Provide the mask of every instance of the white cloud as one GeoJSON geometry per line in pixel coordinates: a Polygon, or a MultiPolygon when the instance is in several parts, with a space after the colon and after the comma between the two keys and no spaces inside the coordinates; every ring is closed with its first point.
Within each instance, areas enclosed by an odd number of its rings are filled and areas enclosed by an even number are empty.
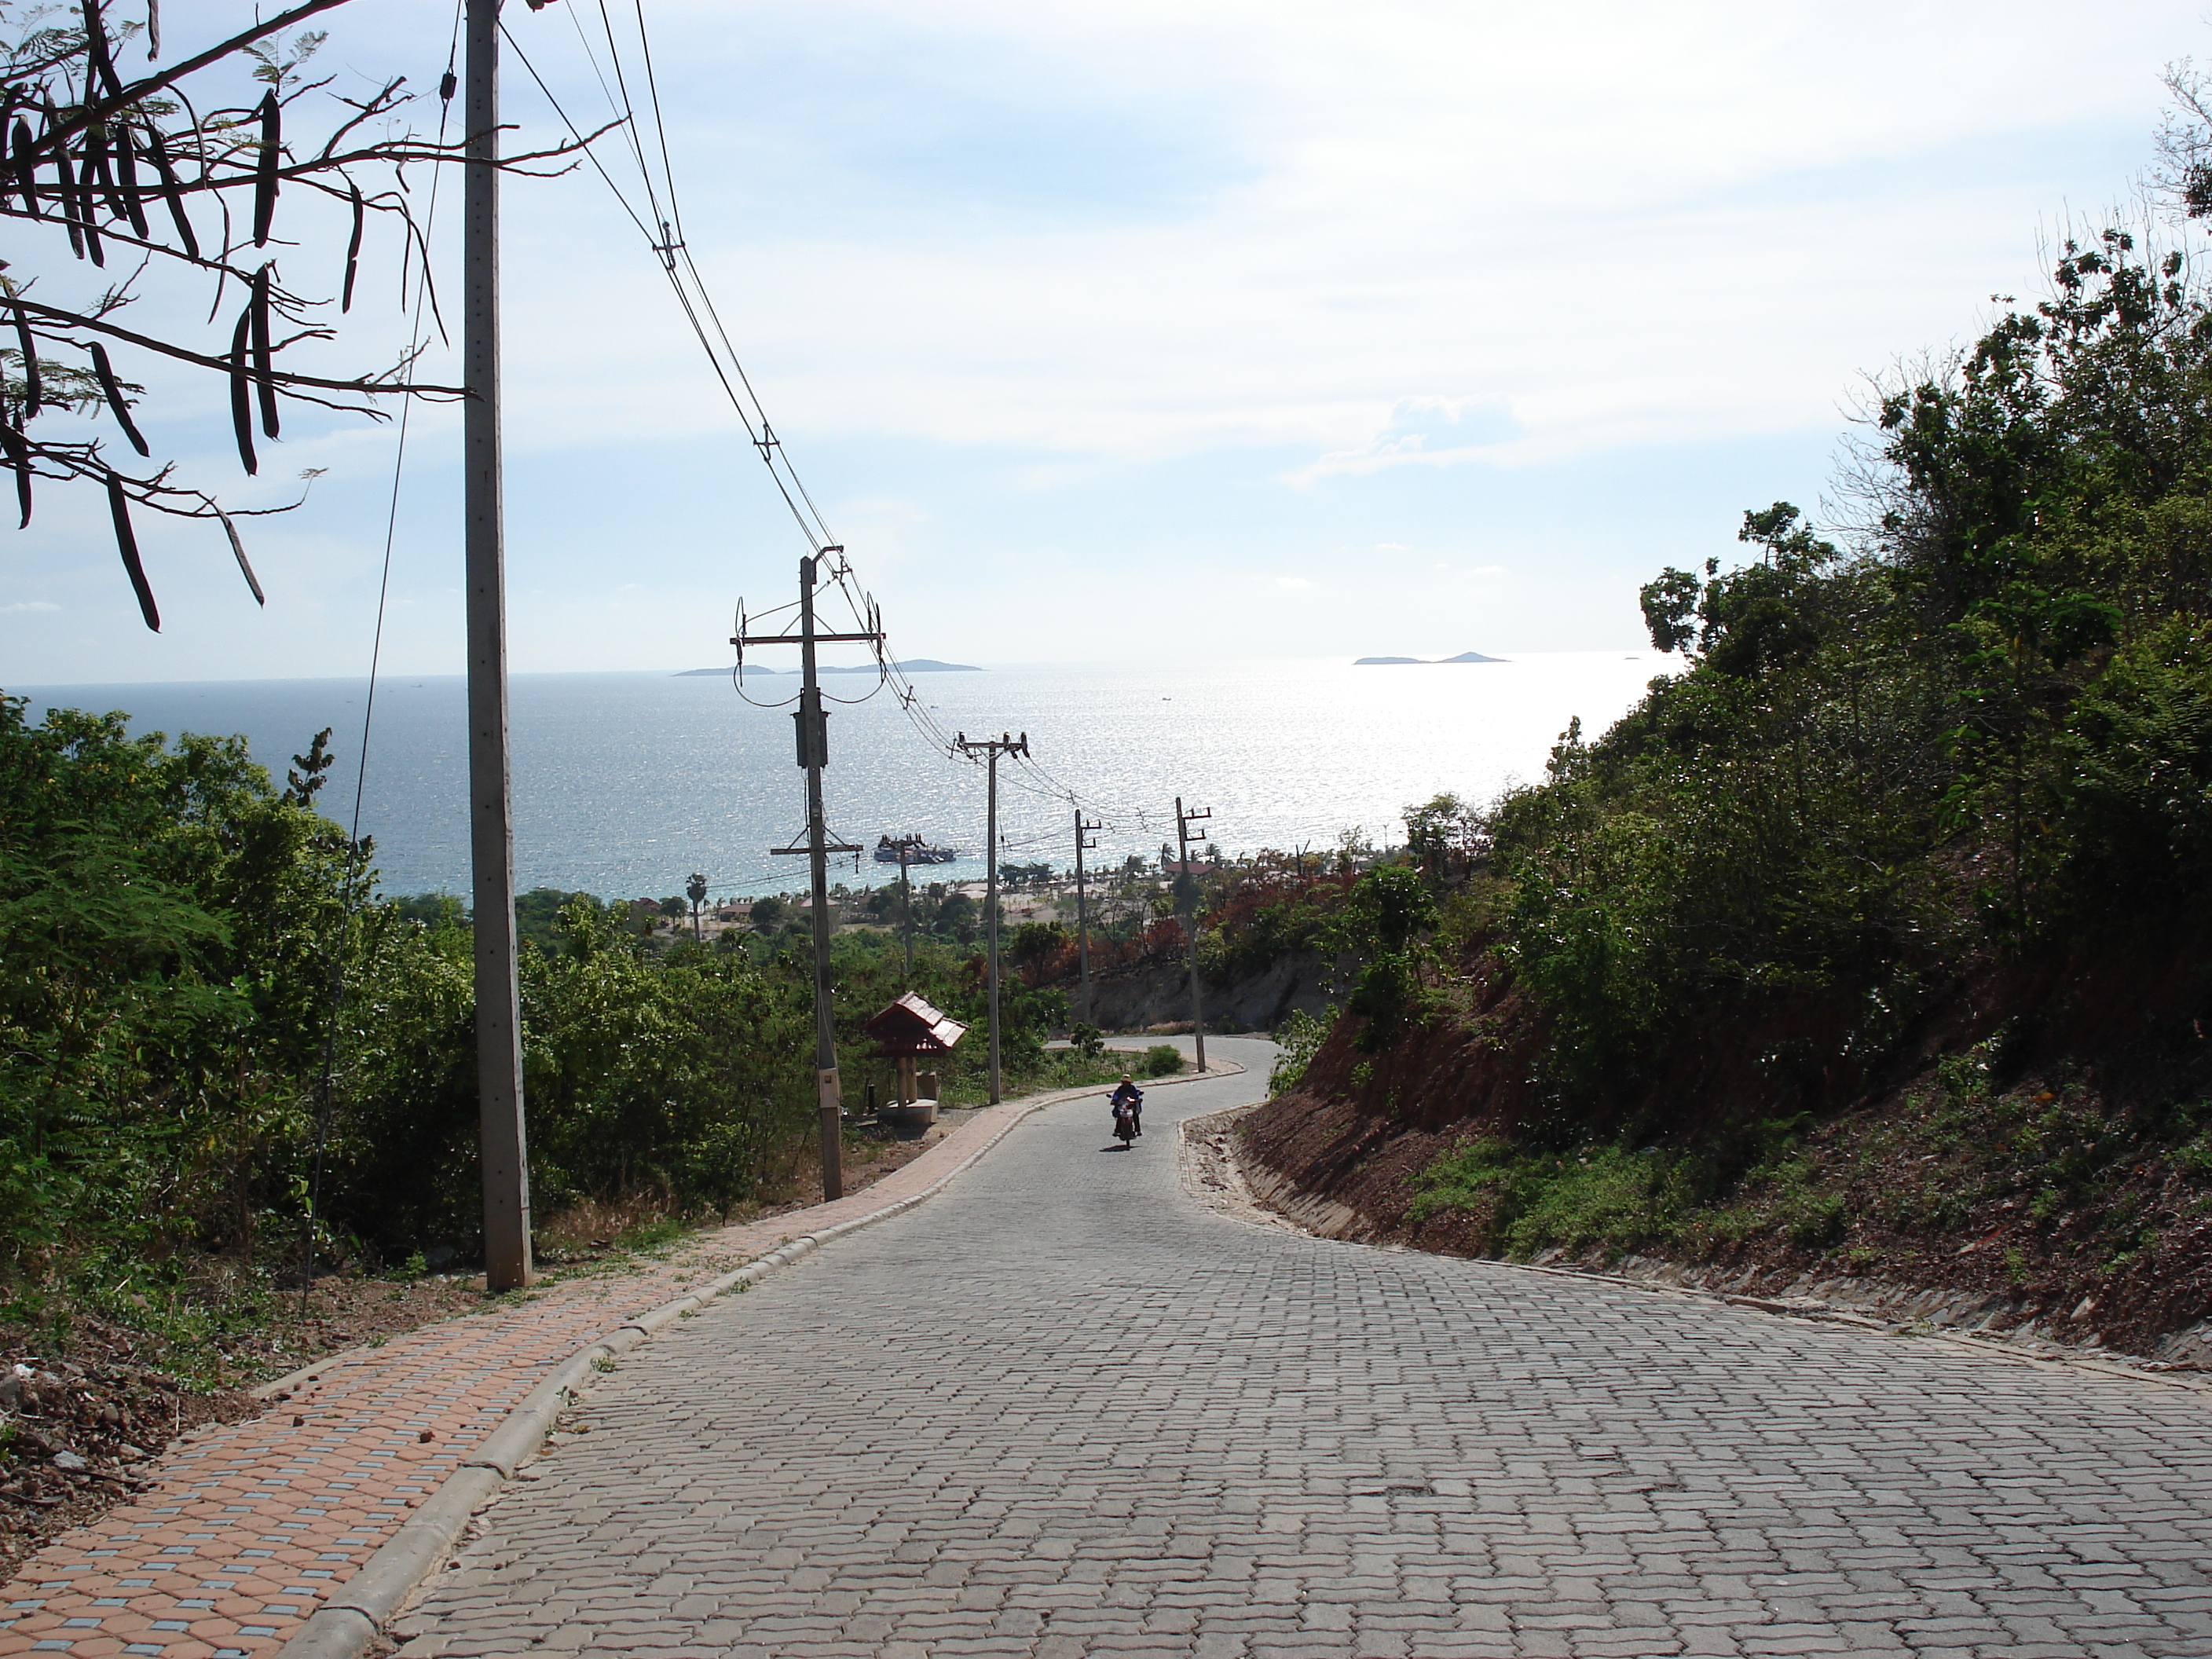
{"type": "Polygon", "coordinates": [[[0,613],[32,612],[58,612],[63,608],[56,604],[45,601],[15,601],[0,605],[0,613]]]}
{"type": "MultiPolygon", "coordinates": [[[[2059,0],[1872,0],[1847,9],[1810,0],[1571,0],[1546,7],[1407,0],[1134,0],[1114,9],[960,0],[921,9],[886,0],[649,0],[690,249],[808,486],[913,650],[973,660],[1077,614],[1081,632],[1172,651],[1186,615],[1217,654],[1337,648],[1320,630],[1393,627],[1438,557],[1485,647],[1638,637],[1632,576],[1731,534],[1745,500],[1814,499],[1820,459],[1857,374],[1975,331],[1980,295],[2038,291],[2037,225],[2117,196],[2148,154],[2162,63],[2203,46],[2203,20],[2176,0],[2108,9],[2087,31],[2059,0]],[[1158,584],[1170,575],[1209,599],[1164,617],[1158,584]],[[1348,580],[1367,562],[1404,567],[1399,587],[1348,580]]],[[[522,668],[709,661],[738,594],[787,596],[797,539],[635,233],[588,170],[509,187],[505,215],[511,577],[514,661],[522,668]],[[641,590],[615,620],[601,607],[611,569],[641,590]]],[[[301,513],[246,527],[270,607],[257,612],[204,527],[142,530],[167,628],[143,638],[94,501],[50,489],[10,570],[106,641],[91,669],[59,641],[22,641],[10,667],[26,679],[325,672],[366,659],[392,445],[390,428],[300,417],[258,480],[238,476],[219,378],[158,370],[149,428],[191,480],[245,507],[289,500],[300,467],[330,468],[301,513]]],[[[455,406],[416,408],[386,647],[408,672],[460,666],[455,406]]],[[[451,15],[426,0],[390,0],[336,22],[325,60],[434,84],[451,15]]],[[[397,259],[374,249],[356,309],[317,366],[350,374],[397,350],[397,259]]],[[[566,95],[599,96],[561,7],[511,19],[521,43],[566,95]]],[[[326,288],[343,249],[339,213],[285,258],[287,280],[326,288]]],[[[457,191],[441,210],[445,296],[458,322],[457,191]]],[[[520,72],[507,102],[527,143],[551,131],[520,72]]],[[[199,295],[140,307],[140,325],[205,311],[199,295]]],[[[92,283],[64,256],[41,282],[92,283]]],[[[207,0],[210,33],[246,6],[207,0]]]]}
{"type": "MultiPolygon", "coordinates": [[[[695,254],[724,295],[786,434],[860,434],[1139,457],[1282,445],[1316,455],[1304,477],[1486,459],[1520,464],[1568,453],[1829,423],[1844,379],[1904,345],[1959,331],[1966,298],[2032,275],[2031,226],[2057,205],[2049,167],[2083,122],[2118,111],[2148,133],[2159,63],[2190,45],[2195,21],[2182,7],[2135,9],[2058,64],[2037,43],[2036,6],[1626,4],[1441,9],[1407,2],[1364,6],[1134,5],[1107,17],[992,3],[939,9],[925,32],[931,46],[1012,70],[1071,110],[1137,108],[1147,125],[1190,139],[1194,179],[1130,209],[1039,214],[983,197],[951,223],[925,210],[967,180],[923,179],[915,210],[812,214],[766,230],[701,167],[692,179],[695,254]],[[1471,443],[1394,430],[1395,415],[1423,397],[1498,411],[1510,429],[1471,443]]],[[[619,242],[581,264],[625,329],[580,353],[574,331],[577,261],[524,304],[549,347],[527,441],[568,442],[607,425],[569,417],[586,407],[636,433],[726,423],[650,272],[619,242]]],[[[840,39],[918,29],[905,9],[848,3],[811,15],[840,39]]],[[[836,173],[848,201],[882,189],[864,166],[836,173]]],[[[528,211],[568,222],[550,189],[528,211]]]]}

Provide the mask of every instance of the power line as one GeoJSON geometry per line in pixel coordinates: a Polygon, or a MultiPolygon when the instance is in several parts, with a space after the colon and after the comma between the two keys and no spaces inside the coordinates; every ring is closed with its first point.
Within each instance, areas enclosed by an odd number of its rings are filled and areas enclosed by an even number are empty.
{"type": "MultiPolygon", "coordinates": [[[[348,861],[337,936],[331,954],[329,1017],[316,1100],[301,1291],[302,1316],[313,1283],[320,1188],[327,1147],[338,1024],[346,994],[344,960],[362,901],[368,890],[368,862],[362,853],[362,820],[396,535],[414,398],[403,400],[397,433],[368,676],[364,700],[354,800],[349,824],[348,861]]],[[[429,272],[427,248],[435,224],[443,168],[434,168],[422,235],[426,256],[418,264],[407,362],[413,362],[422,349],[429,272]]],[[[450,88],[459,47],[461,8],[456,0],[445,87],[450,88]]],[[[452,110],[449,94],[441,99],[438,142],[443,145],[452,110]]]]}
{"type": "MultiPolygon", "coordinates": [[[[700,307],[686,288],[674,254],[675,245],[665,234],[659,238],[586,144],[584,153],[647,243],[669,280],[673,293],[686,318],[754,446],[768,464],[769,473],[803,534],[808,538],[811,551],[818,553],[830,540],[818,518],[811,522],[792,494],[798,483],[793,473],[789,488],[776,466],[775,455],[781,448],[755,396],[750,407],[732,385],[722,361],[700,319],[700,307]]],[[[514,37],[501,24],[502,35],[558,117],[580,144],[584,143],[582,132],[514,37]]],[[[749,397],[753,391],[732,351],[729,366],[735,370],[749,397]]],[[[658,218],[657,199],[648,189],[647,211],[658,218]]],[[[696,283],[696,271],[686,255],[680,264],[696,283]]],[[[617,125],[629,122],[617,105],[617,125]]],[[[789,471],[787,457],[784,471],[789,471]]]]}
{"type": "MultiPolygon", "coordinates": [[[[580,18],[570,11],[577,37],[623,137],[645,195],[644,215],[589,147],[584,152],[655,256],[688,324],[791,515],[863,631],[883,633],[877,603],[854,581],[852,568],[775,430],[688,247],[642,0],[633,0],[637,40],[659,160],[659,178],[655,179],[623,62],[624,53],[604,0],[597,1],[608,67],[603,70],[580,18]]],[[[860,697],[823,697],[850,707],[890,689],[912,727],[927,745],[947,757],[973,759],[924,704],[920,692],[886,645],[878,644],[877,684],[860,697]]],[[[1133,817],[1145,834],[1152,825],[1143,808],[1116,810],[1066,785],[1024,756],[1020,765],[1030,776],[1012,772],[1006,781],[1022,792],[1094,813],[1108,830],[1133,817]]],[[[509,43],[558,118],[579,143],[584,134],[520,46],[508,35],[509,43]]],[[[744,691],[742,656],[733,673],[733,689],[757,707],[782,707],[791,699],[762,702],[744,691]]]]}

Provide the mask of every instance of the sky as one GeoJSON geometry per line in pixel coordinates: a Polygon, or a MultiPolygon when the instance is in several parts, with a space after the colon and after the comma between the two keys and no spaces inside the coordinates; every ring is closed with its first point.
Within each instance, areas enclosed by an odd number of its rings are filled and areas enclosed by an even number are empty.
{"type": "MultiPolygon", "coordinates": [[[[1662,566],[1735,556],[1742,510],[1787,498],[1817,518],[1871,384],[1973,338],[2004,294],[2034,299],[2055,239],[2125,207],[2151,158],[2166,65],[2206,47],[2199,7],[2118,3],[2084,29],[2078,8],[2030,0],[1926,3],[1334,3],[1129,0],[1121,5],[642,0],[688,246],[789,455],[904,654],[981,664],[1605,650],[1644,647],[1635,591],[1662,566]]],[[[787,602],[805,548],[635,229],[595,172],[508,182],[503,249],[510,664],[516,671],[686,669],[728,661],[732,612],[787,602]]],[[[368,667],[389,524],[384,666],[416,675],[463,668],[458,412],[417,404],[394,501],[394,426],[297,414],[249,481],[233,453],[222,384],[118,357],[149,389],[139,420],[180,477],[237,506],[304,505],[244,526],[269,602],[256,607],[219,536],[199,526],[141,526],[165,629],[143,629],[95,494],[51,486],[0,563],[0,685],[358,674],[368,667]]],[[[394,73],[434,88],[452,37],[452,1],[357,0],[331,15],[316,69],[349,95],[394,73]]],[[[359,302],[313,361],[350,373],[389,362],[406,336],[397,240],[372,239],[359,302]]],[[[581,40],[599,0],[509,15],[520,48],[581,123],[608,111],[581,40]]],[[[295,288],[332,289],[345,227],[304,209],[283,265],[295,288]]],[[[204,291],[148,289],[137,317],[210,340],[204,291]]],[[[520,144],[560,136],[545,100],[510,60],[506,107],[520,144]]],[[[214,0],[166,18],[167,57],[196,48],[246,8],[214,0]]],[[[80,294],[88,273],[18,237],[10,275],[80,294]]],[[[457,326],[459,189],[438,211],[435,269],[457,326]]],[[[634,183],[617,133],[600,149],[617,180],[634,183]]],[[[434,340],[423,375],[459,375],[434,340]]]]}

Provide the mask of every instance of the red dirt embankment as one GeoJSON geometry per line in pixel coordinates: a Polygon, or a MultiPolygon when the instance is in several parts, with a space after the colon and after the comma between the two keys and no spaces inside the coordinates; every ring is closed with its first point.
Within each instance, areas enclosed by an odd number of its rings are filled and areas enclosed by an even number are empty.
{"type": "Polygon", "coordinates": [[[1457,985],[1460,1012],[1413,1025],[1372,1054],[1357,1046],[1365,1022],[1341,1018],[1297,1089],[1243,1120],[1237,1141],[1249,1181],[1261,1199],[1319,1233],[1464,1255],[1527,1255],[1584,1265],[1673,1262],[1687,1279],[1760,1295],[1815,1295],[1971,1327],[2155,1357],[2170,1365],[2212,1366],[2212,1015],[2203,963],[2180,954],[1978,965],[1971,975],[1920,990],[1911,1010],[1870,1012],[1864,994],[1807,1000],[1685,1035],[1632,1085],[1569,1108],[1543,1080],[1547,1024],[1492,957],[1457,985]],[[1574,1182],[1602,1162],[1597,1149],[1625,1146],[1694,1176],[1659,1194],[1637,1216],[1576,1225],[1574,1182]],[[1504,1139],[1516,1146],[1517,1200],[1484,1192],[1421,1206],[1424,1171],[1475,1144],[1504,1139]],[[1522,1220],[1548,1186],[1565,1223],[1547,1234],[1522,1220]]]}

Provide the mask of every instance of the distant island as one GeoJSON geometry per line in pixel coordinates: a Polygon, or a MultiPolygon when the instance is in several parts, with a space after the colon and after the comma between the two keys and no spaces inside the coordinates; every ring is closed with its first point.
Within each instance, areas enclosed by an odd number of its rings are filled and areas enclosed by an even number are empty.
{"type": "MultiPolygon", "coordinates": [[[[902,660],[894,665],[900,671],[908,673],[986,672],[975,665],[956,664],[925,659],[902,660]]],[[[878,672],[874,665],[852,666],[820,665],[817,672],[823,674],[853,674],[878,672]]],[[[676,678],[727,675],[732,671],[731,665],[678,672],[676,678]]],[[[803,671],[796,669],[784,670],[748,665],[747,673],[769,674],[783,673],[798,674],[803,671]]]]}
{"type": "Polygon", "coordinates": [[[1469,651],[1446,659],[1427,659],[1401,656],[1365,657],[1355,660],[1354,665],[1435,665],[1450,664],[1495,663],[1506,660],[1469,651]]]}

